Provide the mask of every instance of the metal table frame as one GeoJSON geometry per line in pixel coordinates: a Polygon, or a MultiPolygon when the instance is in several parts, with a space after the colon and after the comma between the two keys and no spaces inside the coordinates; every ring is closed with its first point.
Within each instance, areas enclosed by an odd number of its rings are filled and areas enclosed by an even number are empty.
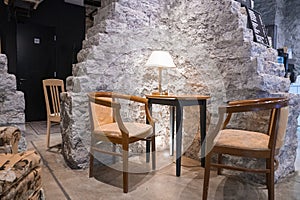
{"type": "MultiPolygon", "coordinates": [[[[170,111],[170,128],[172,135],[171,134],[172,140],[172,153],[174,149],[174,114],[176,117],[176,176],[180,176],[181,172],[181,164],[182,142],[182,133],[183,111],[183,106],[191,106],[200,105],[200,123],[201,143],[203,146],[206,135],[206,108],[207,100],[210,96],[192,95],[146,95],[148,102],[148,106],[152,114],[152,104],[168,105],[171,106],[170,111]]],[[[201,155],[201,166],[204,167],[205,165],[205,153],[204,148],[202,148],[201,155]]],[[[147,144],[147,152],[150,152],[150,145],[147,144]]]]}

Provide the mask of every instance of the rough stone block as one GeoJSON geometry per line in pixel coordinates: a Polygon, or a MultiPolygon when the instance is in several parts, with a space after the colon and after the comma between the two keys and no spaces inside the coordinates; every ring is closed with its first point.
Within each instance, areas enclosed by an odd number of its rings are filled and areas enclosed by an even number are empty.
{"type": "Polygon", "coordinates": [[[111,5],[104,7],[106,8],[101,9],[101,12],[97,12],[100,13],[96,15],[94,19],[94,23],[95,25],[105,20],[109,19],[114,20],[117,22],[123,23],[127,23],[134,27],[134,23],[138,24],[142,23],[149,23],[149,18],[145,13],[138,10],[123,6],[116,2],[117,3],[112,3],[111,5]]]}
{"type": "Polygon", "coordinates": [[[25,106],[25,102],[24,95],[21,91],[16,91],[16,77],[12,74],[7,74],[7,60],[6,55],[0,53],[0,125],[5,126],[10,125],[14,125],[21,128],[20,129],[22,133],[21,139],[19,143],[19,150],[24,151],[27,146],[24,134],[23,133],[25,130],[25,112],[24,114],[25,106]]]}
{"type": "Polygon", "coordinates": [[[8,72],[7,71],[7,58],[5,54],[0,54],[0,73],[8,72]]]}
{"type": "Polygon", "coordinates": [[[10,90],[15,91],[16,89],[16,79],[15,75],[11,74],[3,73],[5,74],[0,74],[0,92],[3,91],[12,91],[10,90]]]}
{"type": "Polygon", "coordinates": [[[87,76],[83,76],[79,77],[73,77],[72,82],[73,80],[73,92],[78,93],[83,92],[94,91],[92,90],[93,86],[89,83],[92,82],[94,82],[87,76]]]}
{"type": "Polygon", "coordinates": [[[25,103],[24,96],[23,92],[18,91],[16,92],[12,92],[10,91],[8,92],[0,94],[0,108],[1,112],[17,111],[18,112],[22,113],[25,109],[25,103]]]}
{"type": "Polygon", "coordinates": [[[107,19],[100,22],[95,26],[92,28],[95,29],[96,29],[97,32],[102,33],[109,33],[107,34],[114,33],[122,32],[128,28],[129,28],[127,24],[125,23],[117,23],[116,21],[108,19],[107,19]]]}

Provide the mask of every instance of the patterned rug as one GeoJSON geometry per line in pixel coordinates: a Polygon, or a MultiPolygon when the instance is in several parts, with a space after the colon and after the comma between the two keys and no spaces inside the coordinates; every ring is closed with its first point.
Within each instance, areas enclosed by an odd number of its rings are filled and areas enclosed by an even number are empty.
{"type": "MultiPolygon", "coordinates": [[[[32,122],[28,123],[28,126],[32,128],[35,132],[36,134],[41,135],[46,135],[47,129],[47,122],[45,121],[34,121],[36,122],[32,122]]],[[[51,127],[50,132],[53,133],[59,133],[61,132],[60,128],[60,124],[58,123],[51,123],[51,127]]]]}

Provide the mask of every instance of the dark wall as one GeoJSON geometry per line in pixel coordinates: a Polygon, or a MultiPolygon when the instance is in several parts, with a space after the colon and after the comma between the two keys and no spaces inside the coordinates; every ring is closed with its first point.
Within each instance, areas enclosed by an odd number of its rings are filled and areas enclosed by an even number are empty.
{"type": "Polygon", "coordinates": [[[2,53],[6,54],[8,59],[8,68],[9,66],[8,72],[11,73],[16,73],[16,46],[17,48],[16,41],[16,24],[14,20],[11,20],[10,13],[8,7],[1,0],[0,5],[0,25],[1,41],[2,53]]]}
{"type": "Polygon", "coordinates": [[[7,55],[9,62],[9,73],[15,73],[16,65],[16,27],[18,23],[38,24],[46,26],[54,27],[56,31],[56,65],[57,77],[65,80],[67,76],[70,76],[72,71],[72,64],[77,62],[76,56],[81,47],[82,41],[85,35],[85,8],[80,6],[66,3],[62,0],[44,0],[31,14],[30,18],[15,19],[13,12],[8,11],[8,7],[1,0],[0,7],[0,27],[2,39],[2,51],[7,55]]]}

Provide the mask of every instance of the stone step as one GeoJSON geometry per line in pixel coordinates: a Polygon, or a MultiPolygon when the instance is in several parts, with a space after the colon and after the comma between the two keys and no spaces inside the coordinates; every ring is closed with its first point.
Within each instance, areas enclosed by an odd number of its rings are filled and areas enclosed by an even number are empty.
{"type": "Polygon", "coordinates": [[[117,2],[120,0],[101,0],[101,8],[105,7],[109,5],[113,2],[117,2]]]}
{"type": "MultiPolygon", "coordinates": [[[[117,42],[119,41],[114,41],[114,39],[117,40],[118,38],[120,42],[120,37],[117,36],[112,34],[103,33],[95,32],[95,34],[89,37],[82,42],[82,50],[87,51],[88,51],[88,49],[93,47],[94,46],[102,46],[104,48],[106,47],[105,44],[109,44],[113,39],[113,42],[117,42]]],[[[83,53],[85,53],[84,51],[83,53]]]]}
{"type": "Polygon", "coordinates": [[[248,83],[249,83],[248,86],[250,89],[257,89],[261,91],[272,92],[287,92],[289,91],[290,81],[288,78],[280,77],[272,75],[266,74],[261,74],[258,76],[253,77],[255,78],[250,79],[248,83]]]}
{"type": "Polygon", "coordinates": [[[114,49],[115,46],[121,45],[125,42],[121,39],[122,37],[123,36],[115,35],[111,35],[104,33],[97,33],[97,34],[93,36],[88,39],[83,41],[82,45],[82,49],[80,51],[77,55],[77,58],[78,62],[93,61],[95,61],[99,63],[106,63],[107,58],[105,54],[109,55],[109,57],[117,57],[117,56],[119,52],[117,49],[114,49]]]}
{"type": "Polygon", "coordinates": [[[153,8],[158,8],[162,6],[163,2],[160,0],[150,0],[152,1],[146,0],[129,0],[131,1],[125,0],[101,0],[101,8],[103,8],[109,6],[114,3],[119,3],[119,4],[133,9],[146,10],[153,10],[153,8]]]}
{"type": "Polygon", "coordinates": [[[110,35],[106,33],[98,33],[98,32],[93,35],[92,35],[83,41],[82,45],[82,49],[92,48],[90,47],[95,46],[97,46],[102,45],[102,47],[104,43],[108,43],[108,41],[112,39],[110,38],[114,36],[112,35],[110,35]]]}
{"type": "Polygon", "coordinates": [[[17,91],[8,91],[5,93],[5,97],[1,96],[1,93],[0,96],[0,100],[1,104],[0,106],[1,112],[18,111],[19,111],[21,114],[23,110],[24,112],[25,107],[25,103],[24,96],[23,92],[17,91]],[[18,99],[18,101],[15,100],[18,99]]]}
{"type": "Polygon", "coordinates": [[[86,58],[88,54],[92,51],[90,48],[83,48],[78,52],[77,57],[78,62],[82,62],[87,59],[88,58],[86,58]]]}
{"type": "Polygon", "coordinates": [[[105,64],[105,61],[103,56],[103,61],[100,63],[104,63],[101,66],[101,68],[99,68],[99,64],[100,62],[95,63],[95,61],[90,59],[84,61],[73,65],[72,71],[72,75],[76,77],[88,75],[91,76],[96,76],[103,75],[107,69],[107,64],[105,64]]]}
{"type": "Polygon", "coordinates": [[[15,75],[6,73],[2,73],[4,74],[0,74],[0,82],[1,82],[0,86],[0,90],[1,92],[8,91],[16,91],[16,79],[15,75]]]}
{"type": "Polygon", "coordinates": [[[3,73],[7,72],[7,58],[5,54],[0,54],[0,72],[3,73]]]}
{"type": "Polygon", "coordinates": [[[255,66],[257,66],[257,72],[263,74],[267,74],[276,76],[280,77],[284,77],[285,73],[284,65],[276,62],[265,60],[264,58],[258,57],[259,58],[255,58],[255,66]]]}
{"type": "MultiPolygon", "coordinates": [[[[88,39],[98,33],[110,33],[108,34],[116,33],[120,33],[124,31],[125,30],[130,28],[129,24],[121,22],[118,22],[114,20],[110,19],[106,19],[106,20],[100,22],[89,29],[87,33],[87,39],[88,39]]],[[[142,24],[142,26],[146,26],[149,24],[142,24]]],[[[139,24],[135,24],[136,28],[139,24]]]]}
{"type": "Polygon", "coordinates": [[[146,0],[129,0],[131,1],[125,0],[119,0],[118,3],[123,6],[126,7],[130,8],[134,10],[138,10],[143,12],[146,13],[156,13],[160,12],[161,9],[162,11],[162,7],[166,5],[163,4],[166,2],[159,0],[150,0],[152,1],[146,0]]]}
{"type": "Polygon", "coordinates": [[[270,48],[262,44],[252,41],[251,44],[251,56],[254,57],[260,57],[270,61],[274,61],[274,63],[277,59],[277,50],[272,48],[270,48]]]}

